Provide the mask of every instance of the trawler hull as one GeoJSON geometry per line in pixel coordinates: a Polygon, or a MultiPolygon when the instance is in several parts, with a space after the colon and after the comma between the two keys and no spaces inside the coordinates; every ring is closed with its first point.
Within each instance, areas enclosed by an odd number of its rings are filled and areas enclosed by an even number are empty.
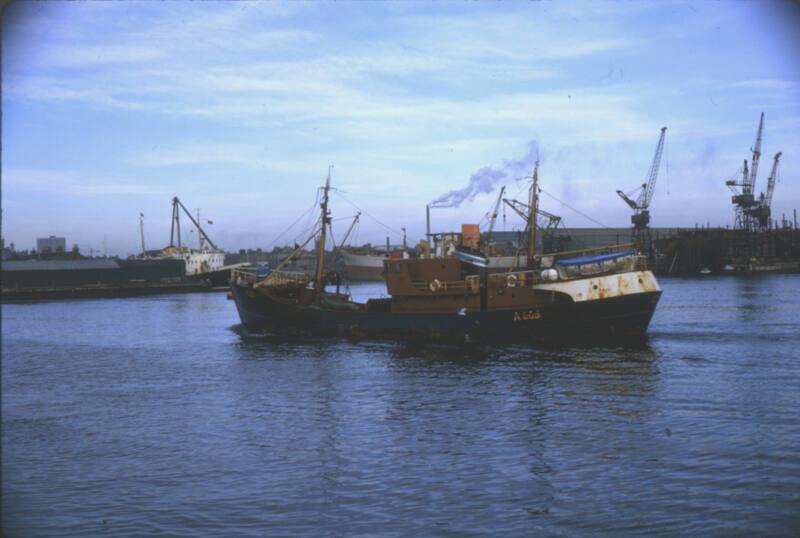
{"type": "Polygon", "coordinates": [[[354,338],[476,342],[513,342],[626,340],[644,337],[661,294],[660,290],[578,302],[564,302],[532,308],[521,307],[505,309],[443,313],[391,313],[387,302],[385,311],[329,308],[292,303],[254,288],[241,286],[234,283],[231,291],[243,326],[248,332],[291,335],[341,336],[354,338]]]}

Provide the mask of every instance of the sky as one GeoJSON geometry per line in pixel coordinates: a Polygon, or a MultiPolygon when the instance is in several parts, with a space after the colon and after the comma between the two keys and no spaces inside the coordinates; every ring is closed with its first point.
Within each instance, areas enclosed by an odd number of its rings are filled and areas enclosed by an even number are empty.
{"type": "MultiPolygon", "coordinates": [[[[504,184],[509,197],[524,198],[533,160],[538,158],[542,208],[563,217],[566,227],[629,226],[631,212],[615,190],[630,192],[645,181],[661,127],[669,128],[651,210],[651,226],[733,225],[734,213],[725,181],[734,177],[753,146],[760,112],[766,116],[757,191],[764,190],[775,152],[783,151],[773,205],[774,217],[800,206],[800,3],[787,1],[585,2],[170,2],[45,0],[13,3],[2,14],[2,236],[19,249],[34,247],[36,237],[66,236],[68,245],[123,256],[139,250],[139,214],[143,214],[147,249],[168,245],[172,196],[211,221],[206,232],[224,249],[270,248],[296,240],[314,221],[313,203],[331,165],[334,236],[340,239],[357,209],[365,211],[352,239],[357,243],[399,242],[404,227],[412,244],[425,234],[425,205],[484,178],[459,206],[431,209],[433,230],[459,230],[461,223],[483,223],[504,184]]],[[[524,223],[509,211],[498,218],[496,229],[520,229],[524,223]]],[[[183,237],[197,237],[187,226],[183,237]]]]}

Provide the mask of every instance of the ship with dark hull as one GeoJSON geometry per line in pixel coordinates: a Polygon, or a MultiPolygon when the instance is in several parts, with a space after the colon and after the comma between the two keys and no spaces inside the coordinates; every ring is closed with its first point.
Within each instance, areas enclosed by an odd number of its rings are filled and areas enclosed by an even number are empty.
{"type": "MultiPolygon", "coordinates": [[[[288,335],[342,336],[354,338],[382,338],[416,340],[511,343],[549,340],[592,341],[640,338],[645,334],[661,294],[658,282],[646,266],[646,259],[626,244],[589,251],[540,254],[536,252],[537,163],[533,176],[528,227],[529,239],[525,267],[494,274],[487,270],[488,261],[477,252],[451,256],[384,260],[384,277],[390,297],[357,302],[341,289],[342,284],[335,274],[325,272],[321,254],[314,279],[304,274],[285,272],[280,265],[265,278],[257,279],[250,273],[232,271],[231,290],[243,327],[248,332],[288,335]]],[[[323,188],[320,220],[314,233],[297,251],[319,235],[319,244],[324,246],[330,219],[328,208],[329,175],[323,188]]]]}
{"type": "Polygon", "coordinates": [[[265,290],[242,281],[232,285],[233,295],[243,326],[249,331],[293,335],[348,336],[346,337],[501,342],[526,342],[557,339],[583,341],[596,339],[635,338],[645,334],[661,293],[655,278],[650,271],[630,271],[625,274],[601,276],[565,287],[554,283],[510,288],[506,281],[491,278],[489,288],[482,292],[478,283],[469,291],[463,281],[448,281],[449,291],[429,292],[410,279],[409,267],[402,267],[398,280],[406,278],[406,284],[414,287],[416,294],[356,303],[339,294],[325,292],[318,294],[311,288],[296,286],[302,281],[295,281],[279,291],[277,285],[265,290]]]}
{"type": "Polygon", "coordinates": [[[185,277],[189,280],[212,288],[227,289],[230,278],[230,272],[233,268],[244,267],[244,263],[225,265],[225,253],[211,239],[202,225],[203,223],[214,224],[209,220],[200,219],[199,209],[194,217],[176,195],[172,200],[172,209],[170,239],[169,245],[160,250],[150,251],[145,250],[143,215],[140,214],[141,259],[168,259],[183,260],[185,268],[185,277]],[[187,216],[191,223],[197,231],[198,247],[192,248],[181,241],[181,225],[180,218],[181,210],[187,216]]]}

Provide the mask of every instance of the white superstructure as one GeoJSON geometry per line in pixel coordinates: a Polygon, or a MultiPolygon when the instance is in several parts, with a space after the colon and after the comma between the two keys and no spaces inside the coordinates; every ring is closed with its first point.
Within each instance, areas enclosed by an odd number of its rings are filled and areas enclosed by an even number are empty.
{"type": "Polygon", "coordinates": [[[176,252],[171,256],[185,261],[185,267],[187,276],[200,275],[220,270],[224,265],[224,253],[220,252],[207,250],[206,251],[193,250],[186,252],[176,252]]]}
{"type": "MultiPolygon", "coordinates": [[[[164,256],[184,260],[186,276],[201,276],[208,273],[212,273],[223,269],[225,254],[211,240],[202,228],[199,209],[197,211],[197,218],[193,217],[177,197],[173,197],[172,222],[169,246],[163,250],[164,256]],[[181,244],[181,229],[179,216],[181,208],[198,231],[198,237],[199,249],[192,249],[181,244]],[[175,240],[177,236],[177,247],[175,240]]],[[[212,224],[210,220],[205,222],[212,224]]]]}

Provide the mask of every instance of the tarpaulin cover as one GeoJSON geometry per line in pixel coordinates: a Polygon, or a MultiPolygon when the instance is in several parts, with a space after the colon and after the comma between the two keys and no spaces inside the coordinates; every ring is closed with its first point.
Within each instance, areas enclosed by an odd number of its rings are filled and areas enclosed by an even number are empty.
{"type": "Polygon", "coordinates": [[[598,255],[564,259],[560,259],[556,261],[556,264],[566,266],[570,266],[604,262],[605,261],[611,260],[630,255],[634,253],[631,249],[627,251],[598,255]]]}

